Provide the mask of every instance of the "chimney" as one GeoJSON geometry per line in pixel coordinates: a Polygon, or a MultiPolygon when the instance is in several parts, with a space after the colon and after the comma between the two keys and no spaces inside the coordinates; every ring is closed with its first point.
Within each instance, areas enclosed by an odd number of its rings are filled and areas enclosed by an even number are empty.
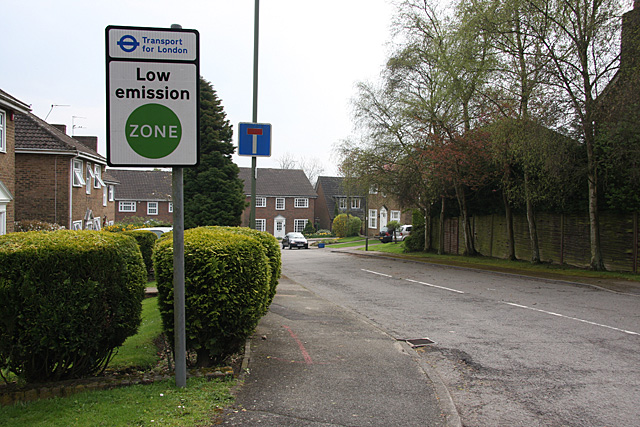
{"type": "Polygon", "coordinates": [[[97,152],[98,138],[97,136],[73,136],[73,138],[80,142],[84,145],[93,150],[97,152]]]}
{"type": "Polygon", "coordinates": [[[50,125],[62,132],[66,134],[66,125],[64,124],[52,124],[50,125]]]}

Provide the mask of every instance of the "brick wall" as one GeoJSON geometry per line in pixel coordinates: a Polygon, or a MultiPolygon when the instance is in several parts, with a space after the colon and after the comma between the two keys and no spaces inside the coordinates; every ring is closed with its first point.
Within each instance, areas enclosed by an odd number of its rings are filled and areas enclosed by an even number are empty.
{"type": "Polygon", "coordinates": [[[115,201],[115,222],[121,222],[131,217],[143,218],[151,220],[159,221],[164,223],[173,224],[173,212],[168,211],[170,202],[166,201],[158,201],[158,215],[147,215],[147,201],[136,201],[136,212],[119,212],[119,202],[115,201]]]}
{"type": "Polygon", "coordinates": [[[14,155],[15,139],[15,124],[13,120],[11,120],[11,111],[2,109],[6,114],[5,130],[6,134],[6,152],[0,154],[0,179],[14,198],[14,200],[7,203],[6,210],[6,233],[14,232],[15,204],[15,159],[14,155]]]}
{"type": "MultiPolygon", "coordinates": [[[[295,197],[285,197],[285,210],[276,210],[276,197],[266,197],[266,207],[256,207],[256,219],[266,219],[266,231],[274,235],[274,219],[278,216],[282,216],[286,219],[285,229],[285,233],[294,231],[295,219],[305,219],[313,223],[316,221],[315,214],[315,208],[316,198],[309,198],[309,203],[307,208],[294,208],[295,197]]],[[[249,226],[250,207],[247,207],[242,215],[241,224],[245,227],[249,226]]],[[[248,196],[246,200],[249,205],[252,199],[248,196]]]]}

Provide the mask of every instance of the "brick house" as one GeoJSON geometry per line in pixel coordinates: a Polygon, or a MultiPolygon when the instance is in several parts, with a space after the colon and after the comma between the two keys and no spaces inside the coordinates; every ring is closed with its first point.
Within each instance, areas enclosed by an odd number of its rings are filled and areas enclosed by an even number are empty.
{"type": "Polygon", "coordinates": [[[366,221],[366,207],[367,201],[365,196],[354,194],[343,187],[344,177],[337,177],[321,176],[317,178],[315,189],[318,195],[318,199],[316,203],[316,217],[318,220],[318,228],[332,230],[333,220],[338,214],[347,213],[351,215],[359,217],[363,223],[363,228],[366,221]]]}
{"type": "MultiPolygon", "coordinates": [[[[256,192],[256,229],[266,231],[278,238],[284,237],[286,233],[294,231],[302,231],[308,222],[315,222],[315,207],[317,194],[303,171],[294,169],[257,169],[256,192]]],[[[244,183],[244,192],[249,206],[251,201],[251,168],[240,168],[239,177],[244,183]]],[[[250,206],[242,214],[241,222],[242,226],[249,226],[250,206]]]]}
{"type": "Polygon", "coordinates": [[[62,125],[52,125],[29,113],[15,114],[15,160],[16,176],[15,217],[16,221],[37,220],[58,224],[70,229],[98,229],[114,220],[115,206],[112,196],[116,182],[105,175],[106,159],[97,152],[97,137],[72,137],[66,134],[66,127],[62,125]]]}
{"type": "Polygon", "coordinates": [[[27,114],[30,109],[28,105],[18,100],[0,89],[0,236],[14,231],[15,207],[15,117],[16,113],[27,114]]]}
{"type": "Polygon", "coordinates": [[[379,191],[376,187],[372,187],[367,198],[367,207],[368,211],[367,220],[367,236],[374,236],[379,234],[380,229],[385,226],[391,221],[397,221],[402,225],[407,224],[411,224],[413,214],[409,211],[403,211],[402,207],[395,197],[388,195],[383,192],[379,191]]]}
{"type": "Polygon", "coordinates": [[[143,218],[169,224],[173,224],[172,181],[172,173],[168,171],[156,170],[136,170],[114,169],[109,168],[108,173],[117,179],[121,183],[116,189],[114,197],[116,204],[115,221],[120,222],[131,217],[143,218]]]}

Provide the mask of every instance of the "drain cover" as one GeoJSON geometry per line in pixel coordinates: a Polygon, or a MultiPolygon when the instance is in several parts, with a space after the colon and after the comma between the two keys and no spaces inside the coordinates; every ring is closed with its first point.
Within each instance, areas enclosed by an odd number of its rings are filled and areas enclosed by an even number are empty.
{"type": "Polygon", "coordinates": [[[422,347],[433,343],[435,342],[427,338],[418,338],[416,339],[408,339],[400,340],[406,342],[414,348],[418,347],[422,347]]]}

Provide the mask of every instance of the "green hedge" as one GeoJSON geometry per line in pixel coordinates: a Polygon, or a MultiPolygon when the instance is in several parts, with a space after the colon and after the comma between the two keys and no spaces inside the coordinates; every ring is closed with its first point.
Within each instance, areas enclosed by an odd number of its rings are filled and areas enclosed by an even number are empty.
{"type": "Polygon", "coordinates": [[[154,232],[147,230],[132,230],[122,232],[122,234],[130,236],[134,238],[138,244],[147,270],[150,274],[153,270],[153,263],[152,258],[153,250],[155,242],[158,238],[154,232]]]}
{"type": "Polygon", "coordinates": [[[362,221],[359,217],[351,215],[344,214],[340,214],[334,218],[332,230],[339,237],[343,237],[358,236],[362,225],[362,221]]]}
{"type": "MultiPolygon", "coordinates": [[[[272,277],[270,262],[267,252],[260,239],[249,232],[216,227],[187,229],[184,234],[185,258],[185,312],[187,350],[197,352],[197,366],[206,366],[219,362],[239,349],[247,338],[255,329],[259,320],[266,311],[270,300],[272,277]]],[[[174,339],[173,284],[173,251],[171,239],[160,239],[156,244],[154,254],[154,268],[156,275],[160,310],[165,331],[172,344],[174,339]]]]}
{"type": "Polygon", "coordinates": [[[126,338],[136,333],[139,324],[146,277],[142,256],[134,239],[127,236],[94,231],[62,231],[16,233],[0,236],[0,366],[31,382],[83,377],[99,371],[107,365],[116,347],[122,345],[126,338]]]}

